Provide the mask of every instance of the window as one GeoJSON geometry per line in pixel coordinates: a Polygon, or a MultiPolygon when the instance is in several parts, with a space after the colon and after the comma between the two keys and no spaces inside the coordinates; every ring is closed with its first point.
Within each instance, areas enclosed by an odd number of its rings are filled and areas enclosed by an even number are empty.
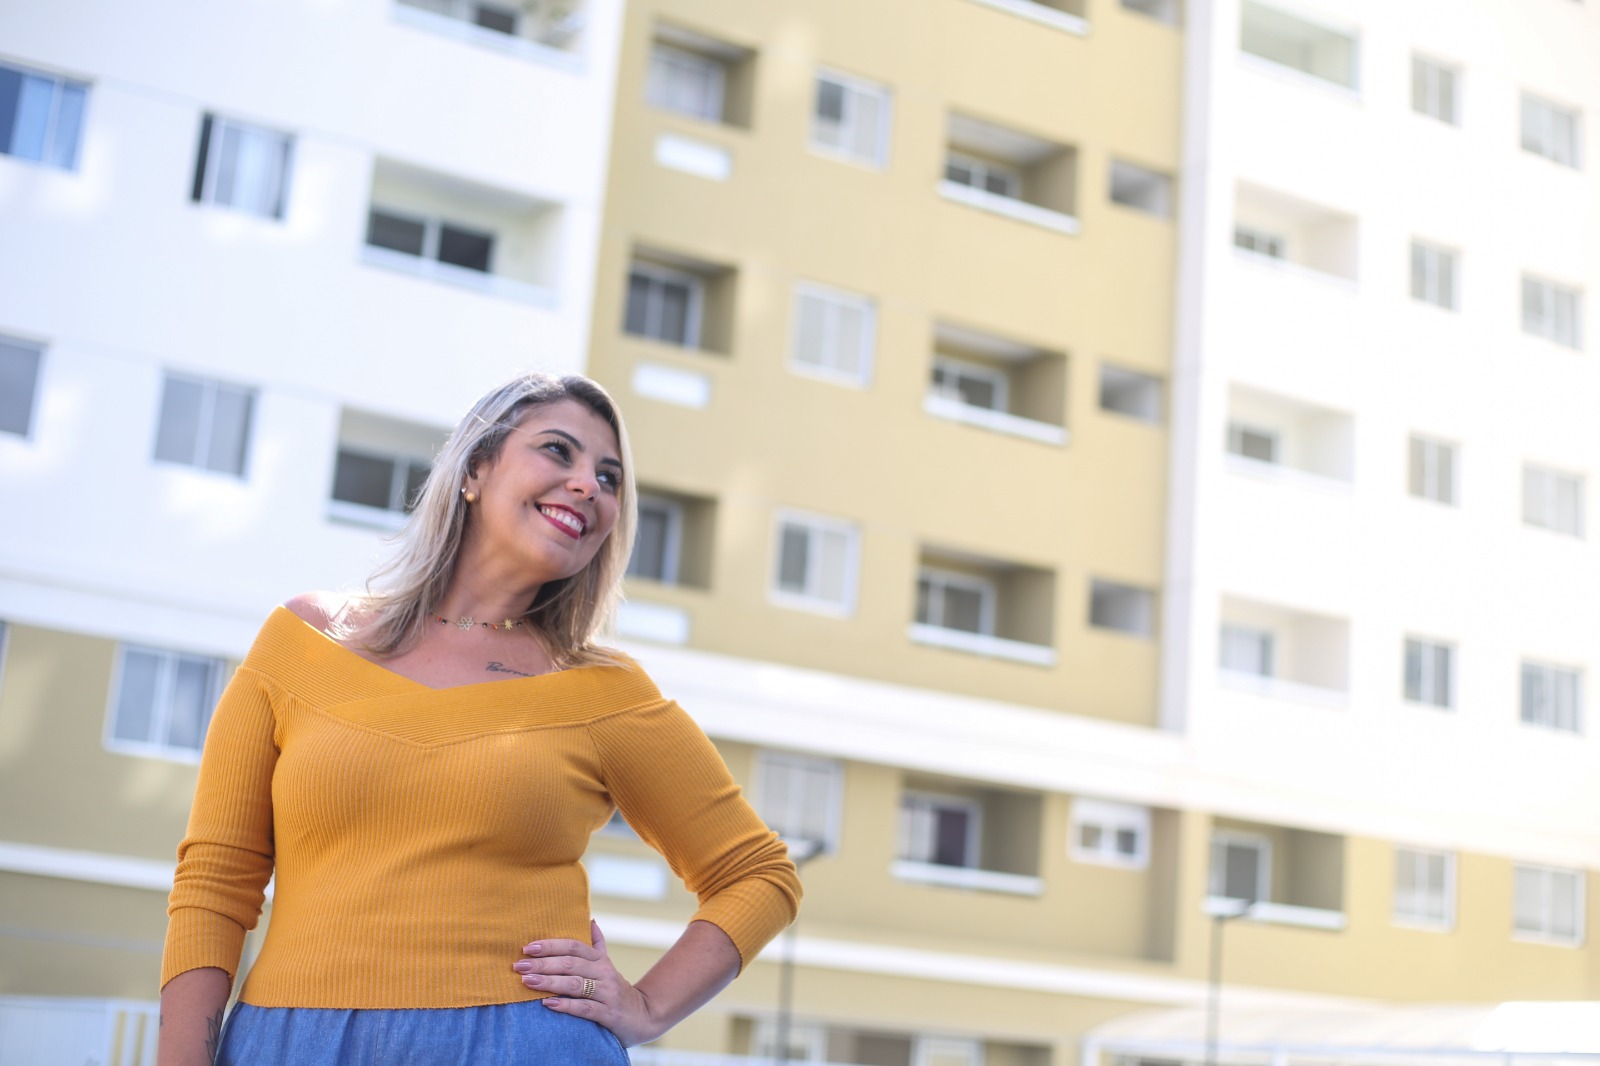
{"type": "Polygon", "coordinates": [[[968,798],[914,792],[902,794],[899,828],[899,857],[909,861],[956,867],[974,868],[978,866],[981,825],[981,804],[968,798]]]}
{"type": "Polygon", "coordinates": [[[683,347],[698,347],[704,294],[703,280],[694,274],[636,260],[630,267],[624,328],[627,333],[683,347]]]}
{"type": "Polygon", "coordinates": [[[858,540],[854,526],[833,520],[806,516],[788,515],[779,519],[774,593],[780,602],[836,613],[845,613],[852,609],[855,592],[858,540]]]}
{"type": "Polygon", "coordinates": [[[945,174],[947,180],[998,195],[1013,198],[1020,198],[1022,185],[1021,173],[1011,167],[962,153],[953,151],[947,156],[945,174]]]}
{"type": "Polygon", "coordinates": [[[1414,111],[1453,125],[1459,125],[1459,70],[1413,55],[1412,66],[1412,104],[1414,111]]]}
{"type": "Polygon", "coordinates": [[[11,433],[25,438],[31,435],[32,423],[43,351],[42,346],[0,336],[0,433],[11,433]]]}
{"type": "Polygon", "coordinates": [[[933,363],[932,382],[933,393],[946,399],[974,407],[1003,412],[1009,409],[1008,376],[995,368],[942,356],[936,356],[933,363]]]}
{"type": "Polygon", "coordinates": [[[1231,831],[1217,831],[1212,835],[1208,889],[1208,894],[1215,897],[1255,902],[1271,900],[1271,841],[1267,837],[1231,831]]]}
{"type": "Polygon", "coordinates": [[[1452,310],[1457,308],[1458,270],[1458,254],[1423,242],[1413,241],[1411,247],[1411,295],[1414,299],[1452,310]]]}
{"type": "Polygon", "coordinates": [[[107,746],[113,750],[190,759],[199,756],[212,711],[221,691],[225,666],[221,659],[125,645],[120,650],[112,708],[106,736],[107,746]]]}
{"type": "Polygon", "coordinates": [[[1280,462],[1280,439],[1276,432],[1238,422],[1230,422],[1228,429],[1228,452],[1248,459],[1275,464],[1280,462]]]}
{"type": "Polygon", "coordinates": [[[1223,670],[1263,677],[1274,677],[1274,634],[1270,631],[1230,623],[1222,625],[1220,639],[1220,664],[1223,670]]]}
{"type": "Polygon", "coordinates": [[[1096,579],[1091,582],[1089,620],[1090,626],[1141,636],[1150,636],[1154,630],[1154,594],[1148,590],[1113,582],[1096,579]]]}
{"type": "Polygon", "coordinates": [[[1099,386],[1099,406],[1103,410],[1126,415],[1147,423],[1158,424],[1162,421],[1162,387],[1160,379],[1153,376],[1109,365],[1102,365],[1099,386]]]}
{"type": "Polygon", "coordinates": [[[819,72],[817,76],[811,137],[812,146],[878,168],[886,162],[890,105],[889,91],[886,87],[833,73],[819,72]]]}
{"type": "Polygon", "coordinates": [[[1520,717],[1523,723],[1561,731],[1579,733],[1583,731],[1580,676],[1578,671],[1548,664],[1525,661],[1521,664],[1521,702],[1520,717]]]}
{"type": "Polygon", "coordinates": [[[403,4],[440,14],[500,34],[518,36],[523,13],[520,5],[491,3],[480,0],[399,0],[403,4]]]}
{"type": "Polygon", "coordinates": [[[820,372],[830,378],[853,384],[866,384],[871,377],[875,329],[875,309],[872,301],[862,296],[809,284],[796,286],[794,304],[794,329],[791,366],[809,372],[820,372]]]}
{"type": "Polygon", "coordinates": [[[1179,19],[1179,0],[1121,0],[1122,7],[1148,16],[1175,26],[1179,19]]]}
{"type": "Polygon", "coordinates": [[[1457,502],[1457,449],[1455,445],[1420,437],[1412,436],[1409,441],[1408,490],[1412,496],[1454,506],[1457,502]]]}
{"type": "Polygon", "coordinates": [[[788,842],[809,841],[829,852],[837,850],[839,820],[842,807],[843,769],[838,761],[809,757],[787,752],[764,751],[758,756],[756,808],[762,819],[788,842]]]}
{"type": "Polygon", "coordinates": [[[1524,275],[1522,283],[1522,327],[1524,332],[1573,348],[1581,348],[1580,293],[1574,289],[1524,275]]]}
{"type": "Polygon", "coordinates": [[[1523,489],[1523,519],[1525,524],[1575,536],[1582,537],[1584,528],[1584,478],[1527,464],[1524,468],[1523,489]]]}
{"type": "Polygon", "coordinates": [[[1147,866],[1150,849],[1151,819],[1149,808],[1086,798],[1075,798],[1072,803],[1072,818],[1069,857],[1081,862],[1137,869],[1147,866]]]}
{"type": "Polygon", "coordinates": [[[266,217],[281,219],[285,214],[292,139],[287,135],[207,114],[202,121],[198,158],[193,182],[192,199],[197,202],[211,203],[266,217]]]}
{"type": "Polygon", "coordinates": [[[1584,938],[1583,914],[1585,903],[1585,876],[1583,871],[1518,864],[1514,872],[1514,931],[1519,934],[1571,945],[1581,944],[1584,938]]]}
{"type": "Polygon", "coordinates": [[[989,635],[994,633],[996,590],[992,582],[967,574],[924,568],[919,572],[917,590],[916,621],[921,624],[972,633],[989,635]]]}
{"type": "Polygon", "coordinates": [[[367,245],[482,273],[493,273],[494,234],[450,223],[440,219],[414,216],[387,208],[375,207],[370,210],[367,237],[367,245]]]}
{"type": "Polygon", "coordinates": [[[1305,75],[1348,89],[1355,89],[1358,84],[1357,58],[1358,42],[1354,34],[1300,18],[1277,8],[1249,0],[1244,0],[1241,11],[1240,47],[1244,53],[1305,75]]]}
{"type": "Polygon", "coordinates": [[[1521,102],[1521,145],[1523,149],[1569,167],[1576,168],[1580,167],[1579,124],[1579,111],[1524,93],[1521,102]]]}
{"type": "Polygon", "coordinates": [[[155,459],[243,477],[245,469],[255,392],[251,389],[169,373],[165,378],[154,455],[155,459]]]}
{"type": "Polygon", "coordinates": [[[724,114],[724,97],[727,71],[723,62],[713,57],[658,41],[652,45],[647,83],[647,99],[653,105],[693,117],[714,122],[722,121],[724,114]]]}
{"type": "Polygon", "coordinates": [[[37,71],[0,64],[0,153],[68,170],[76,169],[83,115],[88,90],[85,84],[37,71]]]}
{"type": "Polygon", "coordinates": [[[1283,236],[1267,232],[1257,228],[1241,224],[1234,227],[1234,242],[1235,246],[1246,251],[1276,259],[1286,259],[1287,240],[1283,236]]]}
{"type": "Polygon", "coordinates": [[[1167,175],[1129,163],[1114,160],[1111,164],[1110,177],[1110,198],[1115,203],[1133,208],[1163,218],[1170,217],[1172,213],[1172,180],[1167,175]]]}
{"type": "Polygon", "coordinates": [[[984,1060],[984,1048],[978,1040],[964,1039],[919,1037],[916,1043],[915,1066],[981,1066],[984,1060]]]}
{"type": "Polygon", "coordinates": [[[1455,875],[1455,856],[1448,853],[1397,846],[1395,850],[1394,887],[1392,914],[1396,923],[1448,930],[1454,923],[1455,875]]]}
{"type": "Polygon", "coordinates": [[[432,465],[427,459],[371,453],[352,448],[342,447],[337,452],[332,496],[334,500],[383,511],[409,513],[432,465]]]}
{"type": "Polygon", "coordinates": [[[1419,638],[1406,638],[1405,643],[1404,686],[1405,699],[1442,708],[1453,708],[1453,679],[1454,649],[1451,645],[1419,638]]]}
{"type": "Polygon", "coordinates": [[[656,496],[640,494],[638,501],[638,524],[634,550],[627,569],[627,576],[647,579],[667,584],[677,584],[683,532],[683,507],[675,501],[656,496]]]}

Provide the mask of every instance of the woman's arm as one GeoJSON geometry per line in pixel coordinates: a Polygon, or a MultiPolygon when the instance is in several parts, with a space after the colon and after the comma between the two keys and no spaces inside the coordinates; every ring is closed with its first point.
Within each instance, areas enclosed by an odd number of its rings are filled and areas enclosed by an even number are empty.
{"type": "Polygon", "coordinates": [[[213,1066],[218,1049],[224,1009],[230,992],[230,979],[225,971],[210,966],[186,971],[170,980],[161,993],[160,1021],[157,1066],[213,1066]]]}
{"type": "Polygon", "coordinates": [[[740,971],[741,959],[737,949],[724,931],[705,921],[692,921],[684,934],[636,984],[629,983],[611,964],[603,935],[597,923],[591,922],[592,946],[569,940],[542,941],[528,945],[524,952],[530,957],[513,965],[529,988],[555,993],[541,1002],[549,1008],[592,1020],[611,1030],[626,1047],[656,1039],[714,997],[740,971]],[[586,980],[593,982],[591,996],[583,997],[586,980]]]}

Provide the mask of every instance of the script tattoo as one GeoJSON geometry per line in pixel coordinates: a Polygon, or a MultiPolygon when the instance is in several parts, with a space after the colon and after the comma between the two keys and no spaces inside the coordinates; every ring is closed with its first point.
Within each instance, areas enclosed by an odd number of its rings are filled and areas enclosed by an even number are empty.
{"type": "Polygon", "coordinates": [[[490,661],[485,668],[489,672],[495,672],[511,674],[522,677],[529,677],[536,676],[506,666],[502,663],[498,661],[490,661]]]}
{"type": "Polygon", "coordinates": [[[209,1062],[215,1064],[219,1043],[223,1017],[223,1009],[219,1008],[215,1014],[207,1020],[208,1035],[205,1042],[206,1049],[209,1062]]]}

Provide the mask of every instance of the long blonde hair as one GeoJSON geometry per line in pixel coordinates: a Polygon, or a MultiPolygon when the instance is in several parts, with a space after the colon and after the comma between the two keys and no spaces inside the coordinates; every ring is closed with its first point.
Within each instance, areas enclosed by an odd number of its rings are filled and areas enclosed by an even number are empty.
{"type": "Polygon", "coordinates": [[[365,592],[352,599],[353,616],[360,621],[342,636],[383,657],[412,647],[425,631],[434,607],[442,601],[454,573],[470,513],[460,490],[466,478],[482,464],[492,462],[513,429],[530,410],[566,400],[576,401],[605,421],[617,435],[623,480],[618,518],[608,538],[588,565],[575,576],[544,583],[523,616],[559,668],[617,663],[617,653],[594,643],[620,604],[622,580],[631,554],[637,521],[636,486],[627,431],[615,403],[602,387],[586,377],[531,373],[512,380],[486,393],[460,421],[435,460],[406,523],[397,536],[395,554],[370,576],[365,592]]]}

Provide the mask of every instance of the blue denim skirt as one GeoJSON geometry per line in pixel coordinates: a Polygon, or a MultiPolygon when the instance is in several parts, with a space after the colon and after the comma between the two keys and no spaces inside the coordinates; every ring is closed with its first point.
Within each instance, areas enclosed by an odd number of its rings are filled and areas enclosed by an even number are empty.
{"type": "Polygon", "coordinates": [[[628,1066],[630,1060],[619,1040],[609,1030],[592,1021],[545,1008],[538,1000],[506,1004],[444,1009],[374,1009],[268,1008],[239,1003],[227,1019],[216,1061],[217,1066],[520,1066],[628,1066]]]}

